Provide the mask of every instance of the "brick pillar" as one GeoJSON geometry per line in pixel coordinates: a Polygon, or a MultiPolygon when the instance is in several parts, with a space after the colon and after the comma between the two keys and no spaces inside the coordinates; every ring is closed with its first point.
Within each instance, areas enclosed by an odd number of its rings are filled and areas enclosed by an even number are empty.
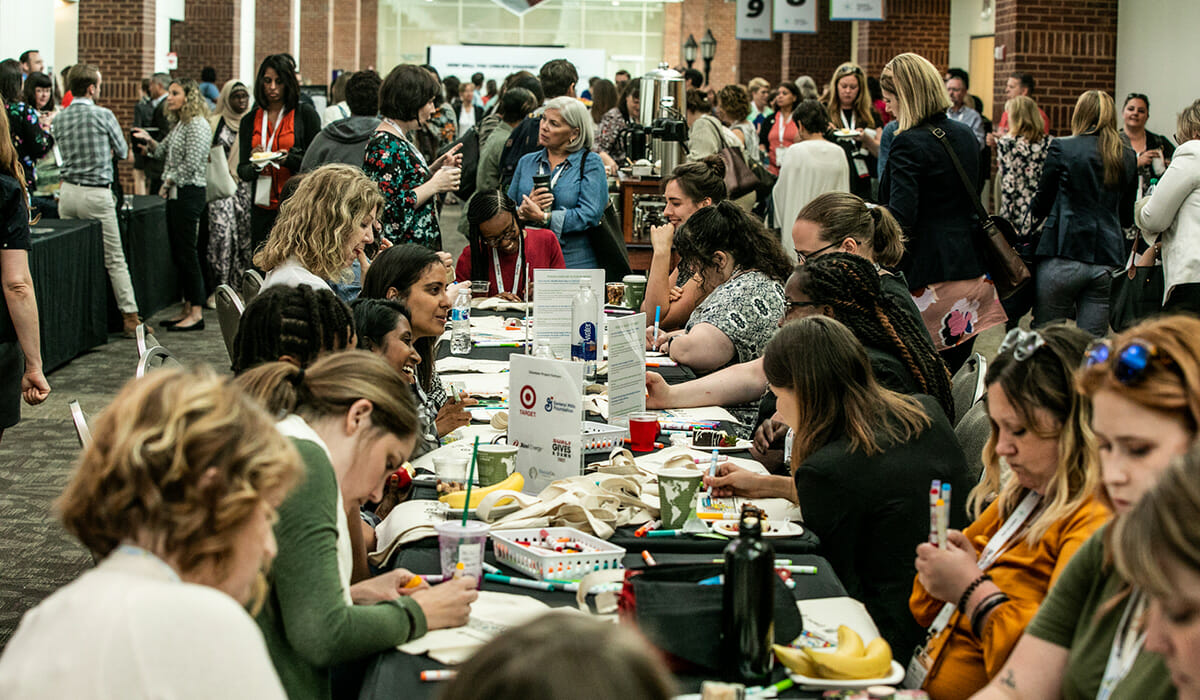
{"type": "Polygon", "coordinates": [[[1115,87],[1118,0],[1091,0],[1086,3],[1061,3],[1050,0],[996,0],[995,46],[1005,49],[1005,58],[995,64],[994,119],[999,119],[1005,101],[1004,88],[1008,75],[1014,71],[1029,72],[1035,77],[1036,87],[1033,96],[1050,120],[1053,134],[1069,134],[1071,117],[1077,97],[1086,90],[1097,89],[1113,94],[1115,87]]]}
{"type": "Polygon", "coordinates": [[[173,24],[170,48],[178,54],[179,65],[175,75],[199,80],[202,68],[209,65],[216,70],[218,87],[239,74],[241,0],[186,0],[184,22],[173,24]]]}
{"type": "Polygon", "coordinates": [[[292,8],[292,0],[256,0],[255,13],[255,71],[267,56],[280,53],[291,53],[291,41],[293,25],[292,8]]]}
{"type": "MultiPolygon", "coordinates": [[[[838,66],[851,60],[851,22],[829,20],[829,0],[819,0],[817,12],[817,34],[785,34],[782,49],[782,68],[785,80],[792,81],[802,75],[809,75],[816,81],[819,91],[823,90],[838,66]]],[[[889,10],[895,2],[889,2],[889,10]]]]}
{"type": "MultiPolygon", "coordinates": [[[[125,131],[132,126],[133,108],[140,96],[140,80],[154,72],[156,0],[81,0],[79,4],[78,63],[96,65],[101,73],[101,87],[100,104],[112,110],[125,131]]],[[[119,175],[127,192],[132,192],[131,164],[127,161],[121,161],[119,175]]]]}
{"type": "MultiPolygon", "coordinates": [[[[740,78],[738,69],[742,43],[736,39],[736,3],[723,0],[684,0],[684,2],[666,5],[664,36],[664,58],[673,68],[686,65],[683,59],[682,46],[690,34],[698,43],[704,38],[706,30],[711,30],[717,42],[716,52],[711,65],[710,86],[717,90],[727,84],[737,82],[740,78]]],[[[703,72],[704,64],[700,48],[692,67],[703,72]]]]}
{"type": "MultiPolygon", "coordinates": [[[[303,81],[307,83],[329,85],[332,68],[331,57],[333,22],[332,0],[302,0],[300,12],[300,43],[298,59],[303,81]]],[[[346,4],[350,0],[339,0],[339,4],[346,4]]]]}
{"type": "MultiPolygon", "coordinates": [[[[359,29],[361,25],[361,0],[340,0],[334,4],[332,11],[333,39],[330,54],[330,61],[333,69],[356,71],[362,67],[360,52],[361,43],[359,29]]],[[[329,81],[329,74],[325,79],[329,81]]]]}
{"type": "Polygon", "coordinates": [[[390,70],[391,66],[385,67],[377,67],[378,11],[378,0],[360,0],[361,5],[359,30],[360,32],[359,69],[371,68],[381,73],[385,69],[390,70]]]}
{"type": "Polygon", "coordinates": [[[939,71],[946,71],[949,61],[949,32],[950,0],[889,0],[885,6],[885,19],[881,22],[858,22],[858,48],[856,62],[861,65],[869,76],[878,76],[884,65],[897,54],[910,52],[922,55],[937,67],[939,71]]]}

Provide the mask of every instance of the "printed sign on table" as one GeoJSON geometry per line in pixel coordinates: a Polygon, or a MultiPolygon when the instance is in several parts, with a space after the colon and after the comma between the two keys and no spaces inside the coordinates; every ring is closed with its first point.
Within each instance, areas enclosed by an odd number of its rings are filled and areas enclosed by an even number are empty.
{"type": "Polygon", "coordinates": [[[771,13],[770,0],[738,0],[737,5],[736,38],[740,40],[770,40],[772,36],[771,13]]]}
{"type": "Polygon", "coordinates": [[[603,304],[605,297],[605,279],[603,270],[559,269],[535,269],[534,274],[534,340],[548,342],[555,355],[564,359],[570,359],[572,332],[572,304],[582,279],[588,280],[596,303],[593,319],[598,333],[604,326],[603,304]]]}
{"type": "Polygon", "coordinates": [[[645,411],[645,343],[646,313],[639,313],[620,319],[613,319],[608,322],[608,374],[609,420],[615,422],[617,418],[622,418],[645,411]]]}
{"type": "Polygon", "coordinates": [[[514,353],[511,358],[509,393],[510,399],[508,434],[509,443],[518,447],[515,469],[525,477],[525,493],[537,494],[555,480],[582,474],[583,363],[536,358],[514,353]]]}
{"type": "Polygon", "coordinates": [[[884,13],[883,0],[830,0],[830,19],[836,21],[859,20],[867,20],[878,21],[884,19],[884,13]]]}
{"type": "Polygon", "coordinates": [[[817,0],[774,0],[773,28],[775,32],[786,33],[817,33],[817,0]]]}

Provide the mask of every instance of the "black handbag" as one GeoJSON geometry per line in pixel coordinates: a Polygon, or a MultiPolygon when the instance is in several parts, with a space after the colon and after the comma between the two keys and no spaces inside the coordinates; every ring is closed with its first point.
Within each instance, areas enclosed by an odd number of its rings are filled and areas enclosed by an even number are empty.
{"type": "MultiPolygon", "coordinates": [[[[611,198],[607,198],[606,206],[597,225],[585,230],[583,234],[591,245],[598,267],[604,270],[606,282],[619,282],[625,276],[632,272],[620,218],[611,198]]],[[[582,181],[584,168],[580,167],[580,180],[582,181]]]]}
{"type": "Polygon", "coordinates": [[[1162,311],[1162,300],[1165,289],[1165,282],[1162,266],[1154,264],[1152,255],[1150,265],[1136,265],[1136,249],[1131,255],[1129,263],[1126,268],[1114,271],[1110,292],[1109,322],[1114,331],[1121,332],[1141,321],[1162,311]]]}
{"type": "Polygon", "coordinates": [[[1013,246],[1012,241],[1017,240],[1017,232],[1011,223],[1002,217],[988,214],[980,201],[978,192],[974,188],[951,145],[945,138],[945,131],[936,127],[930,127],[930,131],[938,140],[952,161],[968,196],[974,205],[979,221],[979,246],[983,254],[986,271],[992,280],[1001,299],[1006,299],[1031,280],[1031,274],[1027,266],[1013,246]]]}

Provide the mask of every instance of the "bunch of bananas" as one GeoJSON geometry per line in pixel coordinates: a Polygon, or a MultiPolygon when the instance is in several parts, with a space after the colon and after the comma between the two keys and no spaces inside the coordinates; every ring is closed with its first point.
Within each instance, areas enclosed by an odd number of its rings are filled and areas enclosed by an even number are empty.
{"type": "Polygon", "coordinates": [[[778,659],[793,672],[812,678],[821,678],[837,680],[856,680],[880,678],[886,676],[891,669],[892,652],[887,642],[881,638],[877,638],[864,647],[861,637],[849,627],[842,625],[838,631],[838,644],[836,650],[830,651],[806,648],[794,648],[775,644],[773,649],[778,659]]]}
{"type": "MultiPolygon", "coordinates": [[[[515,472],[502,481],[489,487],[472,489],[470,496],[470,504],[467,503],[467,494],[465,490],[445,494],[439,497],[439,501],[446,503],[452,508],[463,508],[474,509],[485,496],[494,491],[503,490],[521,491],[524,486],[524,477],[519,472],[515,472]]],[[[513,500],[509,498],[503,498],[497,501],[497,505],[504,505],[513,500]]]]}

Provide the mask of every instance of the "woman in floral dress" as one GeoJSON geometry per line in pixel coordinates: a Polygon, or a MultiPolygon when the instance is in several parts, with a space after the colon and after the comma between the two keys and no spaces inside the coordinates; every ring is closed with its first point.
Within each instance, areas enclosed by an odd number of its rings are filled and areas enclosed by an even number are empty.
{"type": "MultiPolygon", "coordinates": [[[[1008,101],[1005,106],[1010,127],[1008,132],[996,139],[998,169],[1001,192],[999,214],[1013,224],[1018,236],[1017,250],[1026,258],[1030,271],[1036,269],[1032,262],[1032,251],[1037,242],[1033,234],[1032,205],[1043,169],[1051,137],[1044,134],[1043,120],[1034,100],[1026,96],[1019,96],[1008,101]]],[[[1031,310],[1035,297],[1035,284],[1029,283],[1001,303],[1008,317],[1006,325],[1010,329],[1017,326],[1022,316],[1031,310]]]]}
{"type": "Polygon", "coordinates": [[[230,80],[224,86],[219,96],[216,109],[210,120],[214,135],[213,145],[222,145],[238,186],[233,195],[212,201],[208,205],[209,236],[205,260],[212,271],[213,288],[226,283],[237,289],[241,273],[250,266],[250,231],[251,187],[249,183],[236,177],[238,136],[241,120],[248,111],[250,98],[248,88],[240,81],[230,80]]]}

